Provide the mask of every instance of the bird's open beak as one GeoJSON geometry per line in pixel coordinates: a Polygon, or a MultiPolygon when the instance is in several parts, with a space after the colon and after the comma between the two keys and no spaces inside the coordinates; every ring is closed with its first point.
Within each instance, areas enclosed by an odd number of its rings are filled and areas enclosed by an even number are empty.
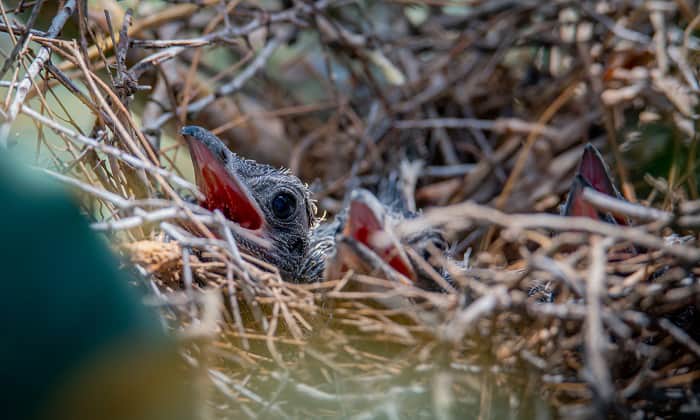
{"type": "Polygon", "coordinates": [[[356,190],[352,192],[348,217],[343,233],[353,238],[370,249],[391,267],[411,280],[416,281],[416,275],[406,254],[393,233],[386,228],[386,215],[382,205],[370,192],[363,190],[356,190]]]}
{"type": "Polygon", "coordinates": [[[603,159],[597,149],[591,144],[587,144],[584,151],[577,173],[593,188],[598,191],[605,194],[616,197],[618,194],[614,186],[603,159]]]}
{"type": "Polygon", "coordinates": [[[583,195],[584,188],[590,188],[590,184],[586,182],[582,176],[577,174],[574,179],[570,188],[569,194],[564,208],[563,215],[575,217],[586,217],[597,220],[600,220],[601,218],[597,209],[589,203],[584,200],[583,195]]]}
{"type": "Polygon", "coordinates": [[[227,165],[226,159],[236,158],[227,152],[226,147],[217,137],[200,127],[194,126],[184,126],[181,131],[188,144],[193,163],[197,186],[206,198],[201,205],[212,211],[216,209],[221,210],[225,217],[235,222],[242,227],[260,235],[265,224],[263,213],[250,192],[242,182],[232,165],[227,165]]]}
{"type": "Polygon", "coordinates": [[[567,216],[579,216],[616,223],[623,225],[629,224],[625,217],[613,214],[603,217],[599,211],[592,205],[584,200],[583,195],[584,188],[592,188],[597,191],[616,198],[623,199],[614,186],[603,159],[598,150],[593,145],[588,144],[585,148],[565,205],[563,214],[567,216]]]}

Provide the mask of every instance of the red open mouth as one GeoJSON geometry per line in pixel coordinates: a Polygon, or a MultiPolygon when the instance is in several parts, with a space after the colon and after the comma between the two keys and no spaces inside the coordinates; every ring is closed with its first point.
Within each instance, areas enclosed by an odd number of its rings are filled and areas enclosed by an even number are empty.
{"type": "Polygon", "coordinates": [[[571,187],[571,188],[567,202],[565,215],[576,217],[587,217],[592,219],[599,220],[600,218],[598,211],[595,207],[584,200],[583,195],[584,188],[586,188],[586,181],[582,179],[581,175],[576,175],[571,187]]]}
{"type": "Polygon", "coordinates": [[[582,176],[584,180],[588,182],[595,190],[611,196],[616,196],[616,192],[606,168],[598,152],[589,144],[585,149],[578,170],[578,174],[582,176]]]}
{"type": "Polygon", "coordinates": [[[385,230],[383,220],[376,210],[363,201],[357,199],[353,199],[350,204],[349,215],[348,220],[344,229],[344,233],[358,241],[373,251],[384,261],[395,270],[410,279],[416,281],[416,276],[408,259],[392,234],[385,230]]]}
{"type": "Polygon", "coordinates": [[[235,222],[243,228],[255,231],[260,231],[264,224],[263,213],[247,189],[239,180],[236,175],[227,168],[221,158],[215,155],[206,145],[194,138],[186,135],[192,157],[198,187],[206,198],[200,205],[212,211],[219,208],[226,218],[235,222]]]}
{"type": "MultiPolygon", "coordinates": [[[[577,173],[577,178],[574,182],[571,193],[570,215],[575,216],[584,216],[596,219],[600,219],[597,209],[583,199],[583,189],[586,187],[591,187],[597,191],[616,198],[621,198],[614,186],[611,178],[608,172],[602,157],[595,147],[589,144],[585,149],[577,173]]],[[[615,222],[621,225],[628,225],[628,221],[624,216],[613,213],[611,215],[615,222]]]]}

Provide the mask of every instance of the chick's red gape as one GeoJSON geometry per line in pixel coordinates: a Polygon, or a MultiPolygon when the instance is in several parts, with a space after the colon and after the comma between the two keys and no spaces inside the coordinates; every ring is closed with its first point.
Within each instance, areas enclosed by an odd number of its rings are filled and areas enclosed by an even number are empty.
{"type": "Polygon", "coordinates": [[[229,219],[237,223],[243,228],[251,230],[259,230],[263,224],[263,217],[249,197],[249,195],[237,179],[227,171],[225,167],[206,146],[198,142],[189,142],[194,157],[195,172],[198,186],[205,196],[205,200],[201,203],[209,210],[219,209],[229,219]]]}
{"type": "Polygon", "coordinates": [[[384,229],[384,223],[380,220],[380,216],[367,204],[357,199],[353,199],[350,204],[349,216],[346,228],[346,234],[352,237],[373,251],[390,266],[395,270],[410,279],[415,281],[415,274],[408,260],[390,233],[384,229]]]}

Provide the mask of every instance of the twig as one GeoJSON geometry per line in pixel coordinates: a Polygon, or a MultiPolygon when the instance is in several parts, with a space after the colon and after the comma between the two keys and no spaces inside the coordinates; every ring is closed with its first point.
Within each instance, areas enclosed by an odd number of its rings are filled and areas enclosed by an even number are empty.
{"type": "Polygon", "coordinates": [[[19,53],[25,46],[25,44],[29,36],[45,0],[39,0],[34,5],[26,24],[25,28],[27,28],[16,42],[11,52],[4,62],[2,67],[0,70],[0,78],[4,77],[7,71],[15,62],[19,53]]]}
{"type": "Polygon", "coordinates": [[[664,239],[647,233],[638,228],[612,225],[604,222],[581,217],[565,217],[547,214],[528,215],[524,214],[507,214],[492,208],[466,202],[460,204],[426,211],[422,217],[402,223],[397,229],[400,235],[407,235],[425,229],[426,224],[433,226],[443,226],[450,230],[458,230],[469,226],[473,223],[481,225],[496,225],[517,230],[541,228],[559,231],[580,231],[608,236],[619,239],[623,239],[648,248],[657,249],[691,263],[700,261],[700,250],[691,246],[685,246],[665,243],[664,239]]]}
{"type": "Polygon", "coordinates": [[[614,397],[614,390],[605,356],[608,341],[603,327],[602,316],[602,304],[601,300],[605,289],[606,248],[611,244],[611,240],[604,240],[598,237],[591,237],[591,262],[587,285],[586,294],[587,313],[585,323],[585,351],[587,372],[590,377],[590,386],[594,389],[597,401],[599,401],[599,414],[603,416],[614,397]]]}
{"type": "Polygon", "coordinates": [[[221,229],[228,245],[228,249],[234,262],[241,268],[243,275],[243,282],[239,283],[245,299],[252,311],[256,321],[266,331],[269,327],[269,323],[267,319],[264,315],[249,286],[252,282],[244,264],[233,236],[230,229],[226,226],[226,222],[221,212],[217,210],[214,215],[221,225],[221,229]]]}
{"type": "Polygon", "coordinates": [[[88,193],[114,204],[118,207],[123,208],[131,207],[132,202],[126,199],[108,191],[95,187],[79,180],[44,168],[35,168],[35,169],[45,173],[63,182],[78,188],[88,193]]]}
{"type": "MultiPolygon", "coordinates": [[[[32,85],[33,80],[49,59],[50,55],[50,49],[43,45],[30,65],[22,81],[17,85],[15,98],[9,106],[6,121],[0,127],[0,148],[6,148],[10,127],[20,111],[32,85]]],[[[73,13],[76,7],[76,0],[68,0],[58,12],[54,18],[47,32],[48,38],[55,38],[62,29],[68,19],[73,13]]]]}
{"type": "MultiPolygon", "coordinates": [[[[200,111],[215,101],[219,97],[231,95],[239,90],[254,76],[263,68],[274,51],[287,41],[287,39],[291,36],[291,32],[287,31],[269,41],[258,54],[254,60],[231,81],[219,87],[215,92],[189,104],[187,107],[187,113],[195,113],[200,111]]],[[[165,112],[161,116],[149,126],[155,128],[160,128],[172,118],[176,115],[177,112],[165,112]]]]}
{"type": "Polygon", "coordinates": [[[510,132],[528,134],[534,132],[549,138],[556,139],[561,138],[561,133],[557,129],[541,124],[527,122],[513,118],[501,118],[494,120],[487,120],[468,118],[433,118],[422,120],[403,120],[394,122],[394,128],[401,129],[434,128],[467,128],[488,131],[492,131],[498,133],[506,133],[510,132]]]}
{"type": "Polygon", "coordinates": [[[490,314],[499,308],[506,307],[510,300],[506,287],[500,286],[493,289],[487,294],[479,298],[463,310],[456,314],[454,318],[444,327],[440,334],[441,339],[454,343],[458,343],[462,341],[465,335],[477,320],[490,314]]]}
{"type": "Polygon", "coordinates": [[[195,185],[164,169],[156,166],[146,161],[142,160],[119,149],[108,145],[78,133],[38,113],[25,105],[22,105],[21,111],[25,114],[58,132],[75,141],[87,145],[107,154],[114,156],[123,161],[137,168],[149,171],[159,175],[167,179],[179,187],[190,191],[198,197],[203,197],[195,185]]]}
{"type": "Polygon", "coordinates": [[[583,192],[583,199],[601,210],[610,211],[617,214],[628,216],[636,220],[645,221],[655,221],[665,223],[669,223],[675,216],[671,213],[629,202],[607,195],[590,188],[585,188],[583,192]]]}
{"type": "Polygon", "coordinates": [[[676,340],[683,345],[692,352],[698,357],[700,357],[700,345],[690,336],[682,329],[677,326],[667,319],[662,317],[658,322],[659,327],[660,327],[669,334],[676,340]]]}

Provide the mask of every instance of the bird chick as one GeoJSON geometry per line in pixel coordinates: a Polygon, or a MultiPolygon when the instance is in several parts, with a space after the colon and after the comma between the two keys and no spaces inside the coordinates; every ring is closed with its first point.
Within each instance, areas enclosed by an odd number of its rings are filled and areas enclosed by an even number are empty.
{"type": "Polygon", "coordinates": [[[180,131],[187,141],[193,162],[197,186],[205,197],[201,205],[211,211],[219,209],[225,217],[236,223],[249,234],[264,241],[251,240],[249,236],[233,232],[238,245],[247,252],[277,267],[283,279],[293,282],[299,275],[299,270],[309,253],[310,233],[315,224],[314,207],[307,188],[298,178],[287,171],[241,158],[229,150],[219,138],[202,127],[185,125],[180,131]]]}
{"type": "Polygon", "coordinates": [[[393,228],[407,218],[415,218],[417,214],[407,211],[398,200],[387,203],[381,201],[370,192],[363,189],[354,189],[350,195],[350,199],[345,212],[341,215],[335,247],[326,265],[326,277],[336,277],[347,268],[362,271],[382,271],[391,278],[407,281],[414,285],[427,290],[444,291],[452,288],[442,267],[443,259],[433,264],[429,262],[434,251],[446,257],[447,243],[440,232],[429,228],[406,237],[398,237],[393,228]]]}

